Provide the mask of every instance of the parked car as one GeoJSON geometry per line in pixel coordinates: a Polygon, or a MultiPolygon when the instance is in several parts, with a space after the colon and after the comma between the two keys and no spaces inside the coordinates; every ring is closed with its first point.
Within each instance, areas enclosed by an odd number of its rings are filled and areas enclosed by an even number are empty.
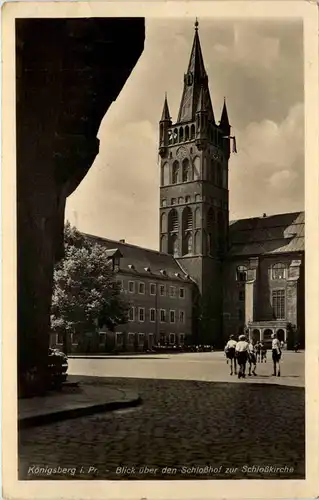
{"type": "Polygon", "coordinates": [[[68,363],[68,359],[66,354],[56,348],[49,348],[48,355],[49,380],[49,386],[52,388],[61,388],[62,384],[66,381],[67,377],[68,363]]]}

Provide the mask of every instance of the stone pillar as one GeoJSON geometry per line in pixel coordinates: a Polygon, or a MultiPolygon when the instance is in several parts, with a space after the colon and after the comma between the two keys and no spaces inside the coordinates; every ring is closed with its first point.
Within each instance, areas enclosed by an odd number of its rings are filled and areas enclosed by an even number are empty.
{"type": "Polygon", "coordinates": [[[90,168],[99,149],[98,131],[103,117],[110,105],[115,100],[142,52],[144,44],[144,19],[136,18],[79,18],[73,19],[25,18],[16,20],[16,144],[17,184],[18,296],[18,378],[19,394],[29,394],[29,388],[33,384],[33,392],[41,392],[45,385],[50,325],[50,313],[54,265],[64,254],[63,242],[64,216],[66,199],[78,186],[90,168]],[[131,42],[123,44],[123,33],[131,42]]]}
{"type": "Polygon", "coordinates": [[[286,308],[287,306],[286,315],[287,321],[292,324],[296,324],[297,326],[298,320],[298,284],[300,273],[301,260],[293,260],[289,266],[287,284],[286,295],[286,308]]]}

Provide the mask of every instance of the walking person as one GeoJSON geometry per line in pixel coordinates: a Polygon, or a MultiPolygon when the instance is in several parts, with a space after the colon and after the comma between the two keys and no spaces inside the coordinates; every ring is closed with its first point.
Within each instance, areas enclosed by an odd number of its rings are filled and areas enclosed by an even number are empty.
{"type": "Polygon", "coordinates": [[[255,377],[256,375],[256,370],[257,358],[256,345],[254,345],[253,341],[250,339],[248,343],[248,354],[249,372],[248,374],[250,377],[252,373],[255,377]]]}
{"type": "Polygon", "coordinates": [[[281,349],[280,342],[278,338],[276,333],[273,333],[271,337],[272,339],[272,349],[273,371],[273,376],[280,376],[280,369],[281,349]],[[277,369],[277,364],[278,366],[278,372],[277,369]]]}
{"type": "Polygon", "coordinates": [[[234,335],[230,335],[230,337],[224,349],[227,361],[227,365],[229,360],[230,360],[230,366],[231,370],[230,375],[233,375],[233,368],[236,375],[237,373],[237,367],[236,358],[235,354],[236,354],[235,350],[237,342],[234,338],[234,335]]]}
{"type": "Polygon", "coordinates": [[[245,373],[246,365],[248,357],[248,347],[249,345],[246,339],[246,335],[240,335],[235,350],[236,351],[237,361],[239,365],[238,378],[244,378],[246,377],[245,373]]]}

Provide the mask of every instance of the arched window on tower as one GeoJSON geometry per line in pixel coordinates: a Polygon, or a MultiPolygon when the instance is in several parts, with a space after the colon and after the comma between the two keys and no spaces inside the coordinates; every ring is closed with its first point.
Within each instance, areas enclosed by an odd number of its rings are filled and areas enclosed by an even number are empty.
{"type": "Polygon", "coordinates": [[[173,137],[174,143],[177,143],[178,141],[178,130],[179,129],[175,128],[173,133],[173,137]]]}
{"type": "Polygon", "coordinates": [[[214,210],[212,207],[208,210],[207,217],[207,240],[208,238],[207,244],[208,248],[208,252],[211,256],[214,252],[214,248],[215,230],[215,215],[214,210]]]}
{"type": "Polygon", "coordinates": [[[172,168],[172,184],[176,184],[178,183],[179,173],[179,163],[178,161],[174,161],[172,168]]]}
{"type": "Polygon", "coordinates": [[[180,127],[179,132],[179,142],[184,142],[184,131],[183,127],[180,127]]]}
{"type": "Polygon", "coordinates": [[[183,160],[182,167],[182,176],[183,182],[187,182],[191,180],[191,172],[190,163],[187,157],[183,160]]]}
{"type": "Polygon", "coordinates": [[[201,175],[200,174],[200,158],[197,156],[196,156],[193,161],[193,179],[197,180],[200,179],[201,175]]]}
{"type": "Polygon", "coordinates": [[[167,251],[167,237],[166,235],[162,235],[160,239],[160,251],[166,253],[167,251]]]}
{"type": "Polygon", "coordinates": [[[196,231],[195,233],[194,242],[194,250],[196,255],[197,255],[201,254],[201,246],[200,235],[200,231],[196,231]]]}
{"type": "Polygon", "coordinates": [[[191,139],[192,141],[195,137],[195,125],[193,125],[195,124],[191,125],[191,139]]]}
{"type": "Polygon", "coordinates": [[[176,209],[173,209],[169,212],[168,217],[168,231],[171,232],[178,232],[179,227],[178,216],[176,209]]]}
{"type": "Polygon", "coordinates": [[[185,128],[185,141],[188,141],[189,139],[189,128],[188,124],[185,128]]]}
{"type": "Polygon", "coordinates": [[[171,252],[168,253],[171,253],[174,257],[178,257],[179,255],[178,237],[176,234],[173,234],[171,237],[171,252]]]}
{"type": "Polygon", "coordinates": [[[192,235],[193,221],[192,212],[190,208],[189,207],[185,207],[182,214],[182,239],[183,237],[182,246],[182,255],[186,255],[187,254],[192,253],[192,235]]]}
{"type": "Polygon", "coordinates": [[[168,217],[168,253],[174,255],[174,256],[178,256],[179,251],[178,244],[178,235],[179,225],[178,214],[176,210],[177,209],[173,209],[169,212],[168,217]]]}
{"type": "Polygon", "coordinates": [[[170,183],[169,174],[169,164],[166,162],[162,165],[161,170],[161,185],[164,186],[169,184],[170,183]]]}
{"type": "Polygon", "coordinates": [[[195,222],[195,228],[200,228],[201,226],[201,211],[199,207],[198,206],[195,210],[194,216],[195,222]]]}
{"type": "Polygon", "coordinates": [[[160,225],[160,229],[161,233],[166,233],[167,231],[167,218],[165,213],[164,212],[161,216],[160,225]]]}

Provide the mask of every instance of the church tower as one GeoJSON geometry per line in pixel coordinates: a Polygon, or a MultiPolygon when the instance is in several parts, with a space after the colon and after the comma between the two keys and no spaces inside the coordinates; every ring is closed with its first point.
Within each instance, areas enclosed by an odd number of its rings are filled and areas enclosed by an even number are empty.
{"type": "Polygon", "coordinates": [[[222,337],[223,259],[227,251],[229,218],[228,165],[230,154],[230,127],[225,100],[219,124],[216,123],[209,90],[208,79],[204,64],[196,19],[193,45],[187,70],[184,76],[184,86],[177,121],[172,123],[166,95],[160,125],[159,148],[161,176],[160,199],[160,250],[173,255],[184,269],[197,284],[199,294],[198,311],[199,320],[196,341],[210,343],[216,346],[222,337]]]}

